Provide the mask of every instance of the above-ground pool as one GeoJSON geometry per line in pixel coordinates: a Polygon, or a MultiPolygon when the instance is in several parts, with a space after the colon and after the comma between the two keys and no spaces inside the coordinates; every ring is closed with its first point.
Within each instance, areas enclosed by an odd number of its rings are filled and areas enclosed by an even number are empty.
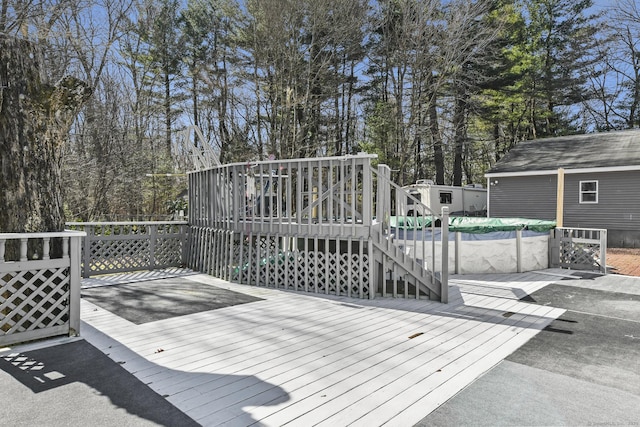
{"type": "MultiPolygon", "coordinates": [[[[448,262],[449,272],[459,274],[486,273],[507,273],[537,270],[549,268],[549,244],[550,232],[555,226],[556,222],[518,218],[498,218],[452,217],[449,222],[449,237],[448,262]]],[[[394,243],[402,248],[411,257],[424,260],[426,267],[433,271],[441,271],[441,228],[430,229],[431,222],[429,217],[415,218],[393,217],[390,222],[391,232],[394,236],[394,243]],[[434,260],[432,256],[434,246],[436,255],[434,260]]]]}

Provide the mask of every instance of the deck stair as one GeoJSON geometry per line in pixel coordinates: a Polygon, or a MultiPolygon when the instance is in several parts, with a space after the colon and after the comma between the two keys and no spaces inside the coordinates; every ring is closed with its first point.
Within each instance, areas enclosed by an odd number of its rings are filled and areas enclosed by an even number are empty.
{"type": "MultiPolygon", "coordinates": [[[[433,242],[418,242],[412,238],[408,238],[404,232],[410,229],[415,233],[422,231],[418,225],[416,212],[429,212],[433,218],[441,218],[441,223],[448,224],[448,219],[442,220],[443,216],[448,216],[446,210],[440,216],[389,179],[390,171],[387,166],[381,165],[373,174],[377,181],[377,190],[376,203],[378,211],[378,217],[383,218],[381,222],[373,226],[371,235],[374,249],[374,259],[378,270],[382,277],[378,280],[379,284],[379,293],[384,296],[424,298],[446,301],[447,297],[446,286],[443,293],[441,268],[435,260],[436,251],[430,253],[424,252],[424,246],[433,242]],[[403,230],[391,228],[388,220],[391,214],[401,214],[409,211],[408,205],[414,206],[410,215],[413,221],[406,221],[404,226],[396,223],[396,227],[404,227],[403,230]]],[[[431,221],[431,236],[435,235],[433,231],[436,221],[431,221]]],[[[447,266],[444,266],[446,279],[446,272],[447,266]]],[[[446,239],[447,234],[445,229],[444,235],[446,239]]],[[[443,245],[439,242],[441,251],[443,245]]]]}

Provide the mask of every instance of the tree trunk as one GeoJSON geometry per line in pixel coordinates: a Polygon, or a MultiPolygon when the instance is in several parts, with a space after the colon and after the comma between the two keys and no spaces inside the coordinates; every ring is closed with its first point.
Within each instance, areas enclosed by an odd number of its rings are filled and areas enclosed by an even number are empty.
{"type": "Polygon", "coordinates": [[[64,217],[61,196],[61,155],[65,140],[80,106],[90,97],[91,91],[86,84],[72,77],[65,77],[54,85],[50,85],[42,68],[42,54],[30,41],[0,36],[0,189],[0,232],[27,232],[60,231],[64,229],[64,217]]]}
{"type": "Polygon", "coordinates": [[[435,101],[433,101],[428,105],[429,119],[429,127],[431,139],[433,147],[434,158],[434,162],[436,173],[436,185],[444,185],[445,177],[445,166],[442,140],[440,134],[438,126],[438,115],[435,101]]]}
{"type": "Polygon", "coordinates": [[[456,97],[455,101],[453,122],[454,130],[454,155],[453,178],[453,186],[462,186],[463,170],[463,159],[464,147],[467,136],[466,127],[466,122],[467,104],[466,95],[463,88],[460,88],[456,97]]]}

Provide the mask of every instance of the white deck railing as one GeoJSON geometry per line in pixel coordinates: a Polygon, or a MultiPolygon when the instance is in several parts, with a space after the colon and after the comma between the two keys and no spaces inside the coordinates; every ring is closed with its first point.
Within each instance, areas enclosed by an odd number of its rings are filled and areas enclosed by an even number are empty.
{"type": "Polygon", "coordinates": [[[47,233],[0,233],[0,346],[65,334],[78,335],[80,326],[80,242],[85,233],[67,231],[47,233]]]}
{"type": "Polygon", "coordinates": [[[165,222],[78,222],[66,223],[69,228],[86,232],[82,242],[82,276],[87,278],[93,275],[174,267],[183,265],[186,259],[187,235],[188,227],[186,221],[169,221],[165,222]]]}
{"type": "MultiPolygon", "coordinates": [[[[272,161],[225,165],[189,174],[189,221],[191,228],[189,264],[192,268],[243,283],[341,295],[373,298],[377,293],[409,296],[410,289],[413,296],[426,295],[431,298],[446,301],[447,265],[443,262],[436,273],[427,271],[426,254],[409,254],[390,230],[388,218],[397,213],[405,213],[409,199],[416,204],[421,203],[389,180],[388,167],[381,165],[377,171],[371,168],[371,160],[376,156],[364,155],[272,161]]],[[[448,243],[431,252],[433,268],[436,255],[447,250],[448,243]]],[[[434,223],[441,215],[433,213],[434,223]]],[[[444,236],[448,225],[445,219],[444,236]]]]}
{"type": "Polygon", "coordinates": [[[607,229],[594,229],[563,227],[558,227],[553,230],[550,245],[550,266],[570,269],[585,270],[597,270],[606,274],[607,229]]]}
{"type": "Polygon", "coordinates": [[[229,164],[189,174],[190,197],[189,202],[189,225],[243,231],[297,234],[310,236],[317,235],[342,236],[346,232],[359,233],[362,226],[370,226],[373,220],[371,197],[370,161],[373,155],[352,156],[229,164]]]}
{"type": "MultiPolygon", "coordinates": [[[[387,254],[395,252],[397,261],[412,268],[418,269],[418,273],[431,284],[442,285],[439,299],[445,303],[448,298],[448,229],[449,213],[446,207],[439,213],[433,211],[390,179],[390,167],[380,164],[376,170],[372,170],[372,176],[374,180],[376,217],[378,223],[372,230],[375,240],[381,247],[383,252],[387,254]],[[393,224],[391,218],[396,219],[393,224]],[[423,233],[428,229],[430,233],[423,233]]],[[[387,267],[383,256],[380,261],[385,276],[389,278],[389,282],[382,290],[382,295],[392,294],[397,297],[397,274],[393,274],[394,263],[387,267]]]]}

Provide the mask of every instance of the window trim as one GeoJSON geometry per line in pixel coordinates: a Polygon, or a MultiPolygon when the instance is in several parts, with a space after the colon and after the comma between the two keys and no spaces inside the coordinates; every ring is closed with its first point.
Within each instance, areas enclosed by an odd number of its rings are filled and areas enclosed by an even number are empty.
{"type": "Polygon", "coordinates": [[[599,180],[580,180],[579,183],[579,204],[598,204],[599,200],[599,180]],[[595,191],[583,191],[582,187],[583,183],[595,183],[595,191]],[[595,201],[584,201],[584,194],[595,194],[595,201]]]}
{"type": "Polygon", "coordinates": [[[452,205],[453,203],[453,192],[451,191],[439,191],[439,200],[441,205],[452,205]],[[444,201],[443,200],[443,196],[449,196],[444,199],[448,198],[450,202],[444,201]]]}

